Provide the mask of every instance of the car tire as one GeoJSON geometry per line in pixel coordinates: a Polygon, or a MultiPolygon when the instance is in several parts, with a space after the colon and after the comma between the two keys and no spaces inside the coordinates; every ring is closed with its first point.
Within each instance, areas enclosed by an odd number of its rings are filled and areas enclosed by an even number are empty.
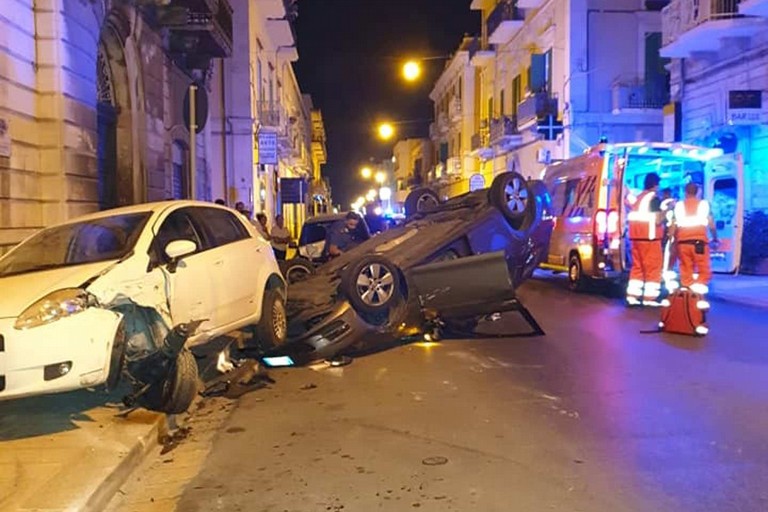
{"type": "Polygon", "coordinates": [[[588,278],[584,275],[581,261],[578,255],[572,254],[569,260],[568,275],[568,281],[569,289],[574,292],[584,292],[588,287],[588,278]]]}
{"type": "Polygon", "coordinates": [[[282,295],[276,290],[267,290],[264,295],[261,319],[253,331],[260,349],[265,351],[283,345],[287,338],[287,317],[285,301],[282,295]]]}
{"type": "Polygon", "coordinates": [[[417,214],[429,211],[435,208],[440,204],[440,200],[438,194],[430,188],[423,187],[412,190],[406,198],[404,205],[406,218],[417,214]]]}
{"type": "Polygon", "coordinates": [[[104,385],[108,391],[115,390],[120,381],[124,366],[127,342],[125,328],[125,321],[123,318],[120,322],[116,331],[111,351],[110,362],[107,379],[104,385]]]}
{"type": "Polygon", "coordinates": [[[280,269],[285,279],[288,284],[293,284],[304,280],[315,273],[315,267],[313,263],[306,259],[298,257],[285,261],[280,261],[279,264],[280,269]]]}
{"type": "Polygon", "coordinates": [[[387,258],[380,256],[366,256],[349,267],[342,278],[342,290],[355,310],[361,313],[376,314],[385,312],[398,303],[401,298],[401,277],[399,269],[387,258]]]}
{"type": "Polygon", "coordinates": [[[518,173],[509,171],[495,177],[489,190],[489,202],[500,211],[513,229],[521,231],[529,226],[534,216],[535,208],[535,198],[528,183],[524,177],[518,173]]]}
{"type": "Polygon", "coordinates": [[[183,349],[172,364],[167,377],[163,382],[153,385],[147,392],[139,397],[138,404],[149,410],[170,414],[180,414],[188,410],[198,392],[198,367],[194,355],[187,349],[183,349]]]}

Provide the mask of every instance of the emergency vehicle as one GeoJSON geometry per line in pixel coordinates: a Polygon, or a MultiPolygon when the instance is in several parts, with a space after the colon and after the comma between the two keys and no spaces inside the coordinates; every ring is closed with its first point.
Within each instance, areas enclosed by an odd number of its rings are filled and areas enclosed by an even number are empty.
{"type": "Polygon", "coordinates": [[[737,271],[740,258],[743,211],[743,163],[740,153],[724,155],[722,150],[675,143],[648,143],[598,144],[577,157],[552,163],[541,172],[550,193],[555,224],[547,259],[540,267],[558,272],[567,272],[570,288],[575,291],[583,290],[592,280],[624,280],[631,266],[627,226],[628,205],[642,190],[645,176],[653,171],[660,176],[659,197],[663,200],[663,191],[668,190],[673,200],[683,200],[685,183],[692,181],[700,185],[704,198],[709,201],[721,244],[712,254],[713,272],[730,273],[737,271]]]}

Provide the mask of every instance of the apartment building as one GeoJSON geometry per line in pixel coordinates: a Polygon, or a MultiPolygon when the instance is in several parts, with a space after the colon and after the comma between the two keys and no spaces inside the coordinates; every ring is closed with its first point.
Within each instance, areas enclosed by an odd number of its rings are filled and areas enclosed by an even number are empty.
{"type": "Polygon", "coordinates": [[[662,140],[663,108],[667,100],[668,73],[659,54],[661,43],[661,2],[636,0],[473,0],[471,8],[482,12],[481,43],[470,52],[470,61],[476,76],[474,129],[470,146],[472,153],[480,162],[480,172],[486,183],[494,174],[508,170],[515,170],[527,176],[537,176],[547,163],[579,154],[602,139],[618,141],[662,140]]]}
{"type": "Polygon", "coordinates": [[[662,10],[663,32],[662,55],[671,59],[671,102],[667,110],[666,136],[668,140],[677,140],[712,147],[720,147],[728,154],[741,154],[744,167],[744,210],[768,209],[768,92],[768,0],[673,0],[662,10]]]}
{"type": "Polygon", "coordinates": [[[474,131],[475,105],[475,71],[470,62],[470,54],[479,44],[479,39],[466,37],[457,50],[447,62],[444,70],[431,91],[430,98],[434,104],[434,121],[430,127],[430,136],[436,152],[435,165],[430,171],[427,180],[439,189],[444,196],[453,196],[464,191],[467,187],[469,176],[477,170],[477,160],[471,156],[470,147],[474,131]]]}

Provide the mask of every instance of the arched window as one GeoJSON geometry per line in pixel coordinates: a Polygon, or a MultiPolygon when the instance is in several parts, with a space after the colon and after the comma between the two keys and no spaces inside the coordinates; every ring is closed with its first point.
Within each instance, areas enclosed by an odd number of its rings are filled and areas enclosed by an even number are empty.
{"type": "Polygon", "coordinates": [[[172,165],[171,188],[171,196],[175,199],[186,199],[190,197],[189,188],[189,164],[188,151],[186,145],[180,141],[174,141],[172,145],[172,165]]]}

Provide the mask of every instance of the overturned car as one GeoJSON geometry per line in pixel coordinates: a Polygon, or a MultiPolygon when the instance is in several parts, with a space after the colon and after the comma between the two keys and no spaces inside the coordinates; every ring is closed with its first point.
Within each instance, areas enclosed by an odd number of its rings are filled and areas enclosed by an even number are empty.
{"type": "Polygon", "coordinates": [[[234,330],[248,328],[260,347],[280,346],[286,340],[285,285],[268,242],[262,239],[243,216],[224,207],[195,201],[170,201],[115,209],[75,219],[37,232],[0,259],[0,400],[100,386],[113,388],[123,379],[133,388],[123,401],[166,413],[185,412],[198,391],[198,367],[190,348],[234,330]]]}
{"type": "Polygon", "coordinates": [[[515,298],[515,289],[530,276],[546,255],[553,226],[549,194],[542,182],[526,180],[518,173],[509,172],[496,176],[491,187],[442,202],[431,189],[414,189],[405,204],[410,214],[404,225],[388,230],[316,269],[313,275],[288,287],[288,343],[265,354],[264,362],[272,366],[300,364],[365,349],[370,345],[421,334],[439,325],[450,325],[458,329],[471,330],[480,318],[506,308],[515,298]]]}

